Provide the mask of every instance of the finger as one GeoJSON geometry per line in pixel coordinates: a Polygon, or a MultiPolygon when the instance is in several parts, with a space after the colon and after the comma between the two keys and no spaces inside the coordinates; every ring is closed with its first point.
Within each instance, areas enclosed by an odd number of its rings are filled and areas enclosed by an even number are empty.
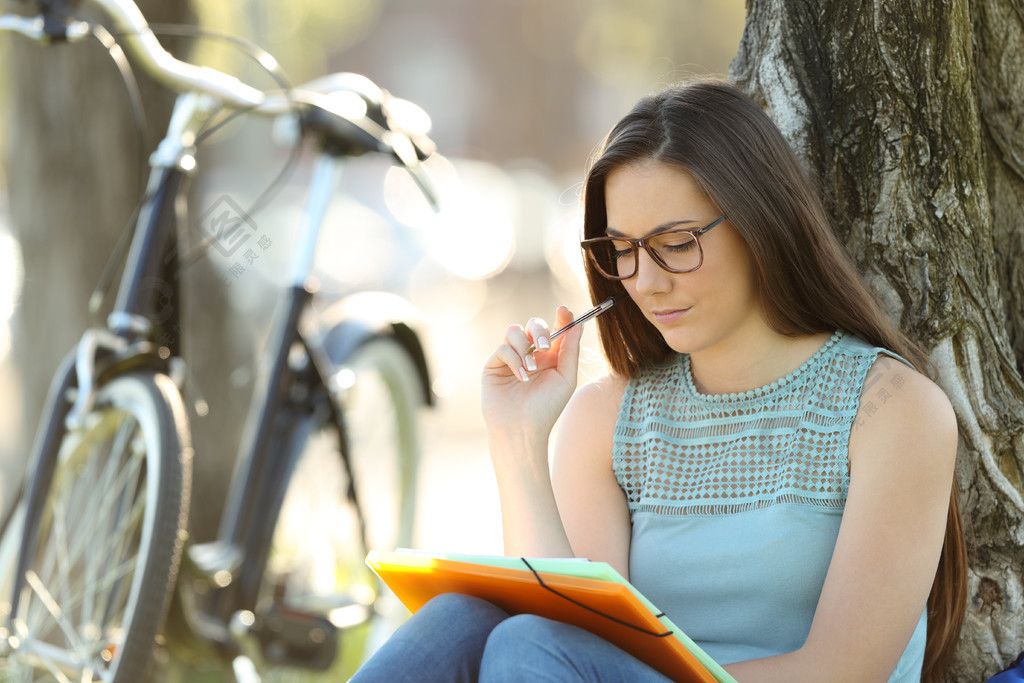
{"type": "MultiPolygon", "coordinates": [[[[531,341],[527,335],[526,329],[519,325],[510,325],[506,331],[505,342],[509,346],[518,354],[518,367],[522,367],[529,371],[534,371],[537,369],[536,360],[532,357],[531,350],[531,341]]],[[[518,373],[516,367],[510,365],[511,371],[518,373]]]]}
{"type": "Polygon", "coordinates": [[[519,325],[510,325],[506,330],[504,342],[520,354],[525,356],[531,344],[531,342],[524,328],[519,325]]]}
{"type": "MultiPolygon", "coordinates": [[[[555,318],[556,322],[556,326],[559,330],[563,329],[573,321],[574,316],[571,310],[567,307],[563,305],[557,309],[555,318]]],[[[565,339],[571,335],[580,335],[584,326],[583,324],[576,324],[561,334],[556,341],[565,339]]]]}
{"type": "MultiPolygon", "coordinates": [[[[555,319],[555,328],[560,331],[572,322],[573,318],[573,314],[571,310],[565,306],[561,306],[556,310],[555,319]]],[[[577,325],[568,330],[559,334],[557,339],[553,341],[549,339],[549,342],[556,345],[559,339],[560,339],[570,332],[574,331],[575,327],[581,327],[581,325],[577,325]]]]}
{"type": "Polygon", "coordinates": [[[514,376],[521,381],[528,381],[528,371],[522,355],[508,344],[501,344],[492,354],[485,366],[485,371],[495,372],[499,376],[507,372],[514,376]]]}
{"type": "MultiPolygon", "coordinates": [[[[582,336],[584,326],[580,324],[571,328],[561,335],[555,342],[558,352],[558,368],[567,375],[575,373],[578,366],[582,336]]],[[[571,310],[564,306],[560,306],[556,314],[556,324],[560,328],[574,319],[571,310]]]]}
{"type": "Polygon", "coordinates": [[[532,346],[538,350],[545,350],[550,348],[550,337],[551,331],[549,326],[543,319],[537,318],[531,318],[527,323],[525,330],[528,336],[532,341],[532,346]]]}
{"type": "Polygon", "coordinates": [[[556,328],[560,329],[572,321],[573,317],[572,311],[568,307],[564,306],[559,306],[556,312],[555,322],[556,328]]]}

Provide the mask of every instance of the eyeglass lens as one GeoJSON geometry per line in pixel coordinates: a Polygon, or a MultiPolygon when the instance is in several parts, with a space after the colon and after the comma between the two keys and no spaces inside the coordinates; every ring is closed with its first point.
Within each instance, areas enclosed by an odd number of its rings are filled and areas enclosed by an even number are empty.
{"type": "MultiPolygon", "coordinates": [[[[668,231],[649,237],[646,241],[647,250],[660,265],[672,271],[683,272],[693,270],[699,267],[701,259],[696,237],[690,231],[668,231]]],[[[587,245],[596,266],[607,276],[614,278],[629,278],[636,274],[638,262],[637,245],[625,240],[608,239],[596,241],[587,245]]]]}

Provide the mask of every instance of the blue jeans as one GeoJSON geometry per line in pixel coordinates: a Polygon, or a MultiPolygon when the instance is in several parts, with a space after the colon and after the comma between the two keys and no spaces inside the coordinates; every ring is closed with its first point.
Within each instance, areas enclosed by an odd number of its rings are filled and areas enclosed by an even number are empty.
{"type": "Polygon", "coordinates": [[[350,683],[371,683],[377,681],[389,683],[472,683],[480,681],[485,683],[535,681],[598,683],[667,683],[670,679],[603,639],[576,627],[528,614],[511,616],[489,602],[460,594],[444,594],[434,598],[413,615],[363,666],[352,679],[350,683]]]}

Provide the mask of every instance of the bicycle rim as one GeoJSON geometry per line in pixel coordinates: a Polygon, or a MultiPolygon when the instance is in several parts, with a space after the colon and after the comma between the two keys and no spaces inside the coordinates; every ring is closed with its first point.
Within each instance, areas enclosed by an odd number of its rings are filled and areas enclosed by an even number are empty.
{"type": "MultiPolygon", "coordinates": [[[[365,551],[359,536],[359,518],[347,495],[350,480],[340,453],[339,432],[327,411],[312,416],[309,430],[298,430],[296,448],[301,450],[288,482],[275,526],[261,591],[261,603],[278,602],[301,610],[326,614],[343,630],[353,621],[360,621],[361,608],[370,607],[374,613],[372,623],[344,631],[337,661],[328,672],[318,673],[287,666],[274,666],[264,673],[264,680],[280,683],[291,681],[340,680],[361,662],[367,642],[375,638],[369,627],[390,633],[408,615],[403,606],[380,599],[381,585],[365,564],[365,551]]],[[[420,448],[418,419],[422,393],[420,377],[406,350],[390,340],[380,339],[361,347],[342,372],[343,391],[339,397],[356,495],[363,513],[367,547],[388,549],[411,544],[414,531],[416,470],[420,448]]]]}
{"type": "Polygon", "coordinates": [[[137,374],[116,378],[97,392],[96,407],[87,415],[82,426],[63,435],[56,468],[42,504],[35,552],[18,584],[21,599],[12,620],[12,649],[5,663],[4,681],[96,681],[124,683],[144,680],[155,638],[163,622],[177,570],[186,518],[191,456],[184,415],[176,388],[166,376],[137,374]]]}
{"type": "Polygon", "coordinates": [[[10,610],[10,599],[13,589],[13,580],[16,569],[17,558],[24,526],[24,512],[26,505],[20,489],[0,529],[0,625],[4,622],[10,610]]]}

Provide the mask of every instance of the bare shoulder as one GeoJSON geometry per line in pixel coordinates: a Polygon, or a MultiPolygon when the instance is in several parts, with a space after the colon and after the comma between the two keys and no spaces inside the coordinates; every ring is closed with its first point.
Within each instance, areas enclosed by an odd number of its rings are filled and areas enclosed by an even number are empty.
{"type": "Polygon", "coordinates": [[[609,374],[587,382],[576,390],[562,416],[558,430],[560,442],[565,443],[571,441],[575,447],[567,450],[575,454],[588,453],[603,458],[611,453],[611,446],[620,405],[627,382],[624,378],[609,374]]]}
{"type": "Polygon", "coordinates": [[[896,359],[882,355],[874,362],[867,375],[863,386],[855,428],[867,426],[871,418],[878,416],[914,416],[933,423],[951,422],[955,424],[955,415],[949,400],[941,388],[926,376],[896,359]]]}
{"type": "Polygon", "coordinates": [[[608,374],[585,383],[577,390],[572,398],[571,403],[578,403],[580,409],[599,410],[603,412],[613,410],[617,414],[628,380],[617,375],[608,374]]]}
{"type": "Polygon", "coordinates": [[[881,354],[868,371],[862,390],[858,410],[851,434],[850,453],[852,461],[862,451],[876,452],[897,450],[921,453],[924,457],[945,454],[951,458],[955,455],[957,432],[956,416],[948,398],[940,387],[929,378],[896,359],[881,354]]]}

